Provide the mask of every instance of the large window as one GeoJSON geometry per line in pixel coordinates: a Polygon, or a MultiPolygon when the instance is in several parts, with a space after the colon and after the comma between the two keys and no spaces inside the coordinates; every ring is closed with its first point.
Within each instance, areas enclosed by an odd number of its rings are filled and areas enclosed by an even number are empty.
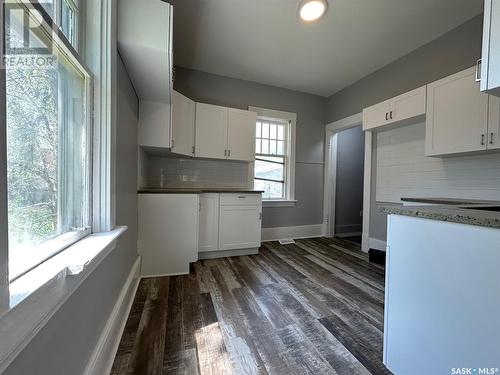
{"type": "Polygon", "coordinates": [[[79,0],[41,0],[40,3],[46,11],[52,18],[62,31],[63,33],[74,48],[77,49],[78,13],[78,8],[79,0]]]}
{"type": "MultiPolygon", "coordinates": [[[[68,45],[69,41],[51,27],[49,20],[41,21],[39,9],[20,1],[9,1],[5,6],[6,84],[8,212],[9,252],[9,278],[13,280],[84,236],[90,233],[90,117],[89,112],[90,76],[68,45]]],[[[64,32],[70,39],[72,34],[64,32]]]]}
{"type": "Polygon", "coordinates": [[[264,191],[263,198],[269,200],[286,200],[289,175],[288,168],[290,161],[290,121],[260,117],[256,123],[256,149],[255,176],[254,187],[264,191]]]}

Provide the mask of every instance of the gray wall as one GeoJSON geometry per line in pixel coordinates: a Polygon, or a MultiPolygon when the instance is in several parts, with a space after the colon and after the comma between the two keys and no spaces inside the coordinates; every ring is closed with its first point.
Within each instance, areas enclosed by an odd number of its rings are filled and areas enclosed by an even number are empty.
{"type": "Polygon", "coordinates": [[[335,234],[341,234],[357,232],[361,232],[362,226],[362,216],[359,215],[363,208],[363,191],[364,169],[364,133],[361,126],[342,131],[337,134],[337,160],[336,183],[335,225],[335,234]]]}
{"type": "MultiPolygon", "coordinates": [[[[328,98],[326,109],[326,123],[332,122],[360,112],[364,108],[408,91],[472,66],[481,56],[482,20],[482,15],[473,18],[455,29],[373,73],[328,98]]],[[[370,227],[370,237],[385,240],[386,236],[386,216],[378,212],[375,200],[375,190],[376,172],[375,167],[372,172],[372,193],[370,227]]],[[[375,165],[376,150],[374,150],[372,165],[375,165]]]]}
{"type": "Polygon", "coordinates": [[[22,374],[55,375],[81,374],[88,361],[137,256],[137,212],[136,187],[137,139],[136,135],[137,123],[137,99],[121,60],[118,61],[118,104],[117,141],[117,159],[120,164],[116,169],[117,173],[116,210],[117,223],[129,225],[129,232],[119,240],[117,247],[96,269],[64,304],[8,368],[4,374],[18,375],[22,374]]]}
{"type": "Polygon", "coordinates": [[[265,208],[263,214],[263,228],[319,224],[323,222],[323,165],[325,113],[326,99],[318,96],[251,82],[219,76],[198,71],[177,67],[175,77],[175,89],[196,101],[213,104],[244,109],[253,106],[297,113],[297,119],[295,197],[298,201],[296,207],[284,208],[265,208]]]}

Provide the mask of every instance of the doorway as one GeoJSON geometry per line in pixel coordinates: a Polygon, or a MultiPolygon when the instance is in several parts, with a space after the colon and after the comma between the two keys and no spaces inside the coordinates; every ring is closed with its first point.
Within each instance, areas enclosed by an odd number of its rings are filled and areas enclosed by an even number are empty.
{"type": "Polygon", "coordinates": [[[372,202],[371,197],[371,183],[372,143],[373,135],[371,131],[362,131],[363,117],[361,112],[356,114],[328,124],[325,128],[325,167],[324,192],[324,234],[328,237],[344,236],[353,237],[359,243],[359,232],[362,232],[362,242],[361,249],[366,253],[370,248],[370,214],[372,202]],[[337,199],[337,188],[338,188],[341,196],[337,199]],[[337,179],[337,169],[341,170],[337,179]],[[342,133],[353,128],[352,132],[342,133]],[[339,222],[337,226],[337,215],[339,222]],[[337,210],[337,203],[340,207],[337,210]],[[347,159],[347,163],[342,162],[347,159]]]}
{"type": "Polygon", "coordinates": [[[336,139],[332,153],[335,153],[335,175],[331,182],[335,185],[334,201],[332,200],[331,212],[335,215],[332,231],[336,237],[346,238],[361,245],[361,240],[363,220],[364,167],[365,151],[365,135],[360,125],[337,132],[335,135],[336,139]]]}

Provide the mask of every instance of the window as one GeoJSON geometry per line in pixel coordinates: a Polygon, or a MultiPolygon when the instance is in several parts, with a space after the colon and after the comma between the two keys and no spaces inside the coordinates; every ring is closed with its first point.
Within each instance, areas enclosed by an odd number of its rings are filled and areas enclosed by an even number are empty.
{"type": "Polygon", "coordinates": [[[9,277],[11,281],[19,277],[63,249],[90,233],[90,147],[90,75],[68,46],[68,41],[52,30],[46,20],[40,24],[40,8],[19,1],[10,1],[5,7],[6,85],[8,217],[9,251],[9,277]]]}
{"type": "Polygon", "coordinates": [[[59,27],[70,43],[77,50],[78,8],[77,6],[79,2],[74,0],[42,0],[40,3],[47,13],[59,27]]]}
{"type": "Polygon", "coordinates": [[[256,159],[254,169],[254,188],[264,191],[263,195],[263,199],[269,201],[293,201],[294,169],[294,133],[295,115],[284,112],[275,111],[252,107],[249,109],[258,113],[258,118],[256,124],[256,159]]]}
{"type": "Polygon", "coordinates": [[[272,121],[268,120],[258,119],[256,125],[256,150],[255,173],[255,188],[264,190],[263,199],[286,199],[286,192],[285,185],[287,161],[287,134],[289,125],[288,122],[272,121]]]}

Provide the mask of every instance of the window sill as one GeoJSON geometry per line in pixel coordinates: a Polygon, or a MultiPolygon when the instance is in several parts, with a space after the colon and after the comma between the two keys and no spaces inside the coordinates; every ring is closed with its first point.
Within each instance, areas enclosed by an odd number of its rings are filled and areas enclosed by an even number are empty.
{"type": "Polygon", "coordinates": [[[2,339],[0,343],[0,373],[2,373],[83,282],[116,247],[116,240],[127,230],[127,226],[117,228],[110,232],[93,234],[79,241],[65,250],[48,260],[15,281],[8,287],[0,288],[0,332],[2,332],[2,339]]]}
{"type": "Polygon", "coordinates": [[[296,200],[263,200],[262,203],[263,203],[263,207],[295,207],[298,201],[296,200]]]}

